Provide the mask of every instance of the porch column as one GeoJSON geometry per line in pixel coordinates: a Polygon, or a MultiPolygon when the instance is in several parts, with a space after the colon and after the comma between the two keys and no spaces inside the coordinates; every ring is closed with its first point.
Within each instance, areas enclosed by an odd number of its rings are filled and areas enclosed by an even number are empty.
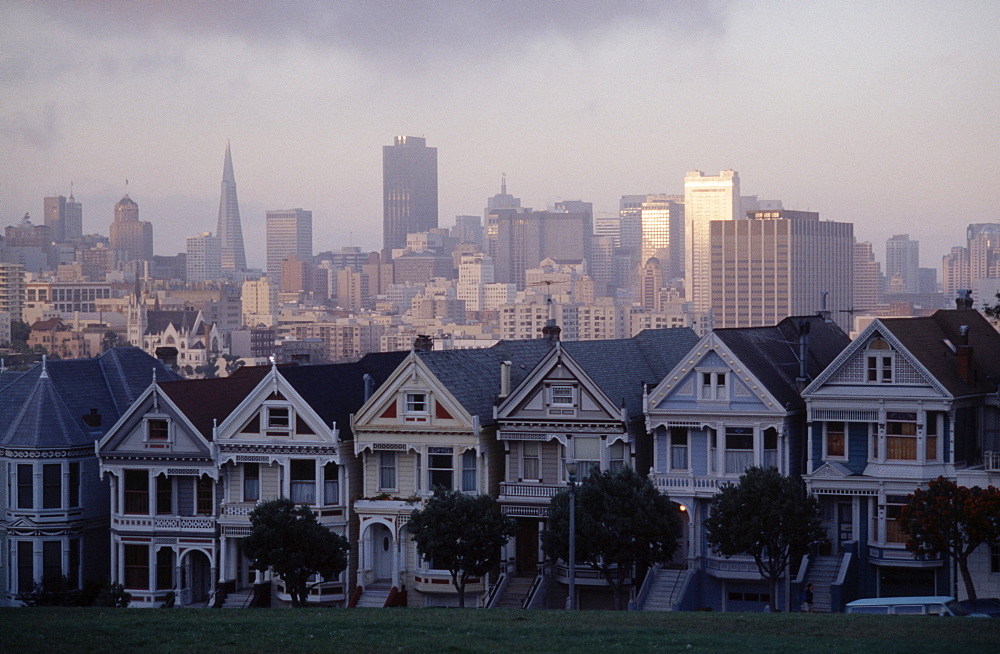
{"type": "Polygon", "coordinates": [[[220,575],[218,581],[221,582],[225,582],[228,569],[227,564],[227,558],[228,540],[226,536],[222,536],[220,540],[219,557],[219,569],[220,575]]]}

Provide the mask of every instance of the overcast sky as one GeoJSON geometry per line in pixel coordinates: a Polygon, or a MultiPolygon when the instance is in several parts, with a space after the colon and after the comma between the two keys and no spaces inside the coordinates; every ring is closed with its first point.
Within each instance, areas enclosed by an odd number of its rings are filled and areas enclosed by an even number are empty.
{"type": "Polygon", "coordinates": [[[422,136],[439,151],[440,226],[452,226],[456,214],[482,214],[488,196],[498,192],[501,173],[507,173],[509,191],[537,210],[568,198],[592,201],[596,212],[615,212],[622,193],[681,193],[686,170],[738,170],[744,194],[783,200],[787,208],[820,211],[821,218],[854,222],[858,240],[872,240],[881,259],[886,237],[904,232],[921,241],[921,265],[939,267],[941,254],[964,241],[964,228],[970,222],[1000,222],[997,173],[1000,115],[1000,2],[607,2],[316,2],[170,1],[7,2],[0,2],[0,226],[17,222],[26,211],[42,223],[42,197],[71,191],[84,205],[84,231],[107,233],[114,203],[127,190],[140,207],[140,219],[152,221],[157,254],[183,252],[185,236],[215,230],[225,143],[230,139],[250,265],[264,265],[264,210],[300,207],[313,211],[315,251],[353,245],[381,247],[381,148],[399,134],[422,136]]]}

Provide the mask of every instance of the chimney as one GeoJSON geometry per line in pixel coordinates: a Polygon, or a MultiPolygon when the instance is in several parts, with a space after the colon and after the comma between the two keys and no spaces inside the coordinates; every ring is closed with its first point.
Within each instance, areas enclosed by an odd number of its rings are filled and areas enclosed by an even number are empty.
{"type": "Polygon", "coordinates": [[[970,385],[973,384],[972,375],[972,356],[973,350],[969,343],[969,326],[963,324],[960,328],[960,336],[959,343],[956,347],[956,372],[960,378],[970,385]]]}
{"type": "Polygon", "coordinates": [[[808,384],[809,333],[812,325],[807,321],[799,321],[799,327],[800,331],[799,338],[799,374],[796,380],[796,385],[798,392],[802,392],[808,384]]]}
{"type": "Polygon", "coordinates": [[[543,338],[553,342],[558,342],[560,339],[561,328],[556,323],[555,319],[548,319],[542,331],[543,338]]]}
{"type": "Polygon", "coordinates": [[[373,393],[374,389],[374,379],[370,374],[366,373],[363,376],[363,386],[364,390],[363,393],[365,403],[369,400],[373,393]]]}
{"type": "Polygon", "coordinates": [[[102,424],[102,416],[97,408],[91,408],[89,414],[82,415],[82,419],[87,426],[92,427],[100,427],[102,424]]]}
{"type": "Polygon", "coordinates": [[[433,350],[433,337],[429,335],[418,335],[415,339],[413,345],[413,349],[418,352],[429,352],[433,350]]]}
{"type": "Polygon", "coordinates": [[[973,300],[971,296],[971,289],[958,289],[958,296],[956,299],[956,308],[960,310],[965,309],[973,309],[973,300]]]}
{"type": "Polygon", "coordinates": [[[511,380],[510,372],[512,364],[512,361],[502,361],[500,365],[501,367],[501,374],[500,397],[506,397],[510,394],[511,380]]]}

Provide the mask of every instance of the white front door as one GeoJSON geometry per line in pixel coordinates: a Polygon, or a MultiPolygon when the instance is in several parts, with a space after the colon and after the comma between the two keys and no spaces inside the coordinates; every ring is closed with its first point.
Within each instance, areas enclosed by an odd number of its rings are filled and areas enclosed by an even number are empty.
{"type": "Polygon", "coordinates": [[[372,556],[373,554],[372,566],[373,576],[376,581],[383,580],[391,580],[392,576],[393,541],[390,530],[385,526],[380,524],[376,524],[371,528],[372,532],[372,556]]]}

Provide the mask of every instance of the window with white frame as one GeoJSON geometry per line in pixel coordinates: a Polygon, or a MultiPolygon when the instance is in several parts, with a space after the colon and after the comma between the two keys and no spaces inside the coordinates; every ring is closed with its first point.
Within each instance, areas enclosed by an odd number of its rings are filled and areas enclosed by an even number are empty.
{"type": "Polygon", "coordinates": [[[257,502],[260,498],[260,463],[242,463],[243,481],[243,501],[252,501],[257,502]]]}
{"type": "Polygon", "coordinates": [[[336,463],[332,462],[327,462],[323,468],[323,500],[325,505],[335,505],[340,503],[339,488],[339,469],[336,463]]]}
{"type": "Polygon", "coordinates": [[[907,535],[903,532],[899,516],[903,506],[906,504],[907,500],[906,496],[887,496],[884,509],[886,530],[885,543],[905,543],[907,540],[907,535]]]}
{"type": "Polygon", "coordinates": [[[825,437],[826,453],[826,458],[846,458],[846,426],[844,422],[834,421],[824,423],[826,435],[825,437]]]}
{"type": "Polygon", "coordinates": [[[17,508],[22,509],[34,509],[34,489],[33,468],[33,464],[19,464],[16,466],[17,474],[17,508]]]}
{"type": "Polygon", "coordinates": [[[917,457],[917,414],[910,412],[886,412],[886,458],[890,460],[906,460],[915,461],[917,457]]]}
{"type": "Polygon", "coordinates": [[[420,393],[412,392],[405,394],[404,401],[404,413],[411,415],[425,415],[429,413],[429,407],[427,393],[420,393]]]}
{"type": "Polygon", "coordinates": [[[173,486],[172,479],[163,474],[156,475],[156,513],[159,515],[173,514],[173,486]]]}
{"type": "Polygon", "coordinates": [[[296,504],[315,504],[316,496],[316,461],[311,460],[290,460],[290,493],[292,501],[296,504]]]}
{"type": "Polygon", "coordinates": [[[572,385],[562,384],[554,384],[549,387],[550,393],[550,404],[554,406],[571,407],[575,405],[575,390],[572,385]]]}
{"type": "Polygon", "coordinates": [[[868,346],[865,357],[866,365],[866,381],[870,383],[893,383],[894,354],[887,342],[880,338],[875,338],[868,346]]]}
{"type": "Polygon", "coordinates": [[[477,453],[473,450],[468,450],[462,454],[462,492],[475,492],[477,489],[477,453]]]}
{"type": "Polygon", "coordinates": [[[267,429],[282,430],[291,430],[292,421],[291,408],[287,406],[268,406],[266,409],[266,421],[267,429]]]}
{"type": "Polygon", "coordinates": [[[396,465],[397,461],[396,452],[390,452],[384,451],[379,453],[379,490],[396,490],[396,465]]]}
{"type": "Polygon", "coordinates": [[[55,464],[44,464],[42,467],[42,509],[58,509],[62,507],[62,465],[57,463],[55,464]]]}
{"type": "Polygon", "coordinates": [[[718,401],[729,400],[728,387],[728,372],[724,371],[706,372],[699,372],[700,379],[699,392],[699,399],[703,400],[718,401]]]}
{"type": "Polygon", "coordinates": [[[522,461],[522,480],[536,481],[540,479],[540,443],[533,441],[525,441],[521,443],[522,461]]]}
{"type": "Polygon", "coordinates": [[[762,463],[763,467],[770,467],[779,468],[778,461],[778,434],[775,428],[771,427],[764,430],[762,435],[763,445],[763,454],[762,463]]]}
{"type": "Polygon", "coordinates": [[[165,419],[156,418],[145,421],[147,429],[146,434],[147,440],[154,441],[167,441],[169,438],[169,422],[165,419]]]}
{"type": "Polygon", "coordinates": [[[588,477],[593,472],[600,472],[600,455],[601,439],[597,437],[586,437],[578,436],[573,438],[574,452],[574,457],[577,463],[577,480],[582,481],[588,477]]]}
{"type": "Polygon", "coordinates": [[[741,474],[754,464],[753,450],[754,446],[754,438],[753,427],[727,427],[725,431],[725,474],[741,474]]]}
{"type": "Polygon", "coordinates": [[[925,420],[925,457],[927,461],[938,461],[938,437],[939,427],[938,422],[939,418],[942,414],[939,412],[927,412],[925,420]]]}
{"type": "Polygon", "coordinates": [[[454,463],[453,448],[449,447],[428,447],[428,486],[430,491],[440,487],[450,490],[454,488],[454,463]]]}
{"type": "Polygon", "coordinates": [[[609,470],[612,472],[616,472],[625,466],[626,452],[626,446],[624,442],[619,440],[611,444],[608,449],[609,453],[609,470]]]}
{"type": "Polygon", "coordinates": [[[69,508],[80,506],[80,462],[71,462],[69,465],[69,508]]]}
{"type": "Polygon", "coordinates": [[[669,431],[670,447],[670,470],[687,470],[689,465],[688,460],[688,439],[689,437],[687,428],[672,427],[669,431]]]}

